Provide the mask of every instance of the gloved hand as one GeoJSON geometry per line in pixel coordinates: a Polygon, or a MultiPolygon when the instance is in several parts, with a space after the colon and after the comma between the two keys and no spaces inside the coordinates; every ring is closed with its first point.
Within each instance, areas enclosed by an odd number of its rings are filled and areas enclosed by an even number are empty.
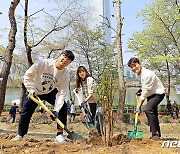
{"type": "Polygon", "coordinates": [[[80,108],[83,108],[86,114],[87,114],[89,109],[88,106],[87,102],[85,101],[84,100],[81,104],[80,108]]]}
{"type": "Polygon", "coordinates": [[[142,89],[139,89],[136,93],[137,96],[141,96],[142,89]]]}
{"type": "Polygon", "coordinates": [[[141,111],[141,106],[137,106],[136,109],[136,113],[139,113],[140,115],[141,111]]]}
{"type": "Polygon", "coordinates": [[[84,101],[82,102],[80,107],[83,108],[81,107],[86,108],[87,106],[87,102],[84,101]]]}
{"type": "Polygon", "coordinates": [[[56,111],[52,111],[53,115],[50,115],[51,118],[54,122],[57,117],[58,119],[58,112],[56,111]]]}
{"type": "Polygon", "coordinates": [[[29,90],[28,93],[28,97],[27,95],[28,99],[30,99],[29,95],[30,96],[31,94],[31,96],[35,96],[35,91],[33,90],[29,90]]]}

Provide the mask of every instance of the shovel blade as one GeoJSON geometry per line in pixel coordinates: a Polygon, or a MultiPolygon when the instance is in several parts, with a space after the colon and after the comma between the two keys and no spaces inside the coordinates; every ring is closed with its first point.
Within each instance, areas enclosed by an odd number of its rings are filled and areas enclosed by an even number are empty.
{"type": "Polygon", "coordinates": [[[72,131],[72,132],[69,133],[67,137],[69,139],[73,141],[76,140],[82,139],[84,138],[80,135],[72,131]]]}
{"type": "Polygon", "coordinates": [[[127,138],[130,139],[142,139],[143,132],[141,131],[128,131],[127,138]]]}
{"type": "Polygon", "coordinates": [[[96,129],[96,127],[91,123],[87,122],[83,122],[84,126],[89,129],[91,128],[96,129]]]}

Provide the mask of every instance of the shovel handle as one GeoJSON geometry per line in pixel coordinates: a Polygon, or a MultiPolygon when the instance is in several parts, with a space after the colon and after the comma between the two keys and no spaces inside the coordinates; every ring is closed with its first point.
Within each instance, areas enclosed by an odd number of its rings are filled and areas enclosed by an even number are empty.
{"type": "Polygon", "coordinates": [[[138,122],[138,113],[136,113],[135,118],[135,124],[139,123],[138,122]]]}
{"type": "MultiPolygon", "coordinates": [[[[53,115],[54,115],[46,106],[40,99],[37,95],[36,98],[31,95],[29,96],[31,100],[32,100],[43,108],[48,114],[53,115]]],[[[65,128],[65,127],[63,123],[57,118],[55,118],[55,120],[64,130],[65,128]]]]}
{"type": "MultiPolygon", "coordinates": [[[[139,113],[137,112],[135,116],[135,123],[137,126],[138,121],[138,117],[139,113]]],[[[139,103],[139,101],[138,96],[136,94],[137,107],[139,103]]]]}

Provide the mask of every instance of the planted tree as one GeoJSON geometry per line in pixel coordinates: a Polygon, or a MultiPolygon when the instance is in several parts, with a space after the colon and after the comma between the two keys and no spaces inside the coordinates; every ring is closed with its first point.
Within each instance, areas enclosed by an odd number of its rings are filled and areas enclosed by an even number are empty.
{"type": "Polygon", "coordinates": [[[97,90],[98,98],[98,102],[102,104],[103,110],[103,122],[104,120],[103,127],[103,131],[104,133],[103,138],[105,145],[110,146],[112,146],[113,136],[113,127],[114,129],[113,120],[114,122],[113,113],[113,108],[112,106],[114,102],[114,98],[118,87],[117,77],[117,73],[116,68],[114,68],[110,65],[108,65],[101,76],[98,81],[98,86],[96,90],[97,90]]]}

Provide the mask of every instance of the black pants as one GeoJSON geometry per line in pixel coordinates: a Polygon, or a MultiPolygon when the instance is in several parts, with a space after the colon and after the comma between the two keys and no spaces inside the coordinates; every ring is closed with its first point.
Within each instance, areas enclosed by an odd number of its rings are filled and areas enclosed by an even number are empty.
{"type": "Polygon", "coordinates": [[[94,126],[95,124],[95,118],[97,105],[96,103],[89,103],[90,110],[92,114],[92,120],[94,126]]]}
{"type": "MultiPolygon", "coordinates": [[[[31,100],[27,98],[27,93],[24,99],[22,111],[20,117],[18,130],[18,134],[23,137],[26,133],[27,134],[31,117],[35,110],[38,105],[34,102],[31,100]]],[[[48,94],[40,95],[39,94],[39,98],[42,100],[46,100],[49,103],[54,106],[57,92],[58,92],[56,88],[55,90],[54,90],[48,94]]],[[[58,117],[63,124],[66,125],[67,119],[67,105],[65,102],[64,104],[59,112],[58,117]]],[[[58,124],[57,127],[59,129],[61,128],[58,124]]]]}
{"type": "Polygon", "coordinates": [[[101,114],[96,114],[96,125],[95,125],[98,132],[101,137],[103,133],[104,135],[103,130],[103,115],[101,114]]]}
{"type": "Polygon", "coordinates": [[[154,132],[158,131],[159,132],[159,136],[161,136],[160,125],[159,127],[158,112],[158,106],[159,104],[163,99],[165,95],[166,94],[157,95],[159,94],[154,94],[150,96],[147,99],[147,104],[144,109],[144,111],[148,119],[148,120],[150,127],[150,132],[154,133],[154,132]]]}
{"type": "Polygon", "coordinates": [[[12,122],[13,124],[15,122],[16,114],[13,114],[11,115],[13,119],[12,122]]]}

